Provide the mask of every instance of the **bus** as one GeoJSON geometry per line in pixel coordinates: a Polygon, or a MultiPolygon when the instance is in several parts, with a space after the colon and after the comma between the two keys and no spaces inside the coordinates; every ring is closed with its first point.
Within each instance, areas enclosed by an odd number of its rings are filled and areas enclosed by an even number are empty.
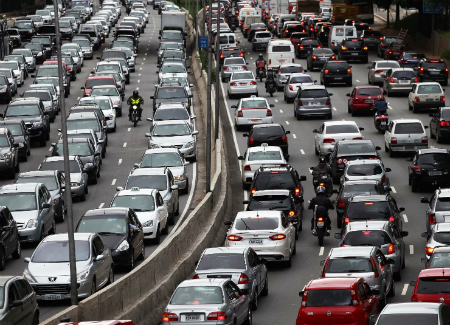
{"type": "Polygon", "coordinates": [[[369,24],[373,24],[374,23],[374,19],[373,0],[332,0],[332,4],[342,4],[347,5],[358,6],[359,8],[359,13],[357,17],[354,17],[364,22],[369,24]]]}
{"type": "Polygon", "coordinates": [[[8,32],[7,19],[4,15],[0,15],[0,61],[2,61],[3,60],[5,56],[9,55],[12,48],[12,44],[10,40],[8,32]]]}

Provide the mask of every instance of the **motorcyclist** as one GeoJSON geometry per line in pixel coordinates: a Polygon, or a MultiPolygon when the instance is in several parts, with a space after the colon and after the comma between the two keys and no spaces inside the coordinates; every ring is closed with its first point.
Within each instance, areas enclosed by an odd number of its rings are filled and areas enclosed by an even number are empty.
{"type": "Polygon", "coordinates": [[[265,88],[267,92],[269,85],[270,85],[275,83],[274,78],[275,80],[275,75],[272,66],[268,66],[266,76],[265,88]]]}
{"type": "Polygon", "coordinates": [[[258,76],[258,70],[261,68],[263,68],[263,71],[265,71],[266,61],[264,59],[263,54],[260,53],[258,57],[258,58],[255,63],[256,67],[256,76],[258,76]]]}
{"type": "Polygon", "coordinates": [[[372,109],[374,112],[375,110],[375,116],[378,116],[387,114],[387,103],[381,98],[380,97],[374,105],[372,109]]]}
{"type": "Polygon", "coordinates": [[[326,161],[327,160],[323,157],[321,157],[320,156],[318,165],[313,168],[313,171],[316,171],[320,173],[320,172],[324,171],[329,175],[331,176],[332,175],[332,171],[331,168],[326,161]]]}
{"type": "Polygon", "coordinates": [[[133,110],[132,105],[137,105],[138,107],[138,117],[140,122],[141,120],[142,110],[141,105],[145,104],[144,103],[144,101],[142,97],[140,96],[138,91],[136,90],[134,90],[132,96],[129,97],[127,101],[127,103],[129,106],[130,104],[128,118],[129,116],[129,121],[131,121],[132,112],[133,110]]]}
{"type": "MultiPolygon", "coordinates": [[[[317,196],[311,200],[308,209],[314,211],[316,204],[318,207],[316,211],[316,216],[320,216],[326,218],[327,222],[326,224],[328,234],[331,229],[331,221],[328,214],[328,210],[334,210],[334,206],[329,198],[325,195],[326,189],[322,186],[317,187],[317,196]]],[[[311,221],[311,230],[314,230],[314,215],[311,221]]]]}

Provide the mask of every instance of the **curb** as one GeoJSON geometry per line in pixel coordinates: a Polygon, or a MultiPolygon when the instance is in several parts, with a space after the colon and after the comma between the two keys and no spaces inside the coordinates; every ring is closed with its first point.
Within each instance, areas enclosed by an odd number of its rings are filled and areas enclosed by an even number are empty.
{"type": "Polygon", "coordinates": [[[382,17],[382,16],[379,15],[374,13],[374,16],[381,20],[385,22],[387,22],[387,19],[382,17]]]}

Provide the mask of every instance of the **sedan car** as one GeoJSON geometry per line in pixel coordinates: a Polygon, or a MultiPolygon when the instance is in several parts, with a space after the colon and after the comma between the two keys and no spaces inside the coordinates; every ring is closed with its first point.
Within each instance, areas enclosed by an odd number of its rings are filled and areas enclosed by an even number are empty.
{"type": "Polygon", "coordinates": [[[235,96],[250,95],[256,95],[258,98],[258,92],[257,83],[254,76],[253,72],[249,71],[244,71],[240,72],[234,72],[229,79],[227,86],[227,93],[230,100],[235,96]]]}
{"type": "Polygon", "coordinates": [[[251,324],[252,320],[251,296],[246,294],[230,279],[196,279],[194,280],[186,280],[180,283],[176,289],[163,313],[162,320],[162,325],[168,325],[178,321],[185,322],[190,322],[193,324],[212,324],[223,325],[232,323],[237,325],[246,324],[251,324]]]}
{"type": "Polygon", "coordinates": [[[204,250],[199,260],[196,264],[194,279],[205,279],[229,277],[242,291],[250,296],[253,309],[257,309],[258,303],[258,296],[268,296],[268,271],[265,263],[266,259],[260,259],[254,250],[250,247],[219,247],[217,248],[208,248],[204,250]]]}
{"type": "Polygon", "coordinates": [[[24,92],[21,96],[21,97],[26,98],[36,98],[40,99],[44,108],[44,114],[45,114],[49,116],[49,120],[51,123],[55,121],[55,118],[58,112],[58,109],[57,104],[53,99],[52,93],[48,90],[40,89],[41,90],[33,89],[29,89],[24,92]]]}
{"type": "Polygon", "coordinates": [[[13,49],[12,55],[23,55],[25,58],[27,64],[28,72],[34,72],[36,69],[36,60],[33,53],[31,49],[23,48],[13,49]]]}
{"type": "Polygon", "coordinates": [[[225,224],[231,226],[228,230],[225,242],[225,247],[252,247],[260,258],[264,258],[269,261],[282,262],[288,267],[291,267],[291,257],[296,254],[295,228],[288,220],[282,211],[265,211],[248,211],[238,212],[234,221],[225,221],[225,224]]]}
{"type": "Polygon", "coordinates": [[[18,86],[20,87],[24,84],[25,76],[24,72],[21,68],[19,63],[15,61],[0,61],[0,68],[4,68],[13,70],[16,80],[18,86]]]}
{"type": "Polygon", "coordinates": [[[123,102],[122,103],[122,98],[116,86],[108,86],[104,85],[106,86],[93,86],[90,95],[91,97],[106,96],[110,98],[114,109],[119,116],[121,116],[122,112],[123,102]]]}
{"type": "Polygon", "coordinates": [[[314,71],[315,67],[321,69],[324,65],[327,62],[331,60],[336,60],[336,56],[332,50],[328,48],[314,48],[313,50],[308,53],[307,60],[307,69],[310,71],[314,71]]]}
{"type": "Polygon", "coordinates": [[[412,88],[418,81],[418,79],[413,68],[390,68],[384,73],[380,74],[381,77],[384,78],[383,83],[383,89],[384,93],[388,96],[395,93],[395,94],[400,93],[406,94],[411,92],[412,88]]]}
{"type": "Polygon", "coordinates": [[[168,61],[160,67],[161,68],[157,71],[158,75],[158,81],[159,83],[161,79],[165,77],[183,77],[187,78],[188,76],[188,71],[186,70],[189,66],[185,66],[184,62],[178,62],[168,61]]]}
{"type": "Polygon", "coordinates": [[[380,60],[378,61],[373,61],[371,65],[366,68],[370,71],[368,71],[368,83],[371,84],[380,84],[382,85],[384,81],[382,74],[385,74],[389,69],[394,68],[400,68],[400,65],[398,61],[392,60],[380,60]]]}
{"type": "Polygon", "coordinates": [[[317,80],[313,80],[311,76],[307,74],[301,73],[294,73],[289,76],[289,77],[287,81],[284,86],[284,101],[285,99],[286,103],[290,103],[293,102],[297,94],[299,88],[302,86],[314,85],[316,81],[317,80]]]}
{"type": "Polygon", "coordinates": [[[181,120],[185,121],[194,129],[194,120],[196,119],[196,115],[189,115],[189,110],[190,108],[188,103],[177,102],[179,103],[160,103],[157,107],[156,111],[154,113],[153,118],[147,118],[148,121],[153,122],[172,120],[181,120]]]}
{"type": "Polygon", "coordinates": [[[444,223],[439,223],[435,225],[430,234],[427,232],[422,233],[421,236],[427,238],[426,249],[425,247],[427,261],[429,261],[431,256],[433,253],[435,248],[440,247],[450,247],[450,223],[444,223]]]}
{"type": "Polygon", "coordinates": [[[354,88],[352,92],[345,94],[349,97],[348,102],[348,112],[354,116],[358,113],[366,112],[372,115],[374,114],[372,110],[376,101],[385,101],[384,93],[380,87],[376,86],[359,86],[354,88]]]}
{"type": "Polygon", "coordinates": [[[221,72],[221,78],[222,82],[226,82],[235,71],[247,71],[248,69],[247,63],[243,57],[228,57],[230,58],[225,58],[224,61],[221,72]]]}
{"type": "Polygon", "coordinates": [[[352,181],[372,179],[376,180],[383,184],[385,191],[387,191],[390,187],[390,183],[386,173],[392,170],[389,168],[385,168],[381,160],[373,159],[359,159],[361,160],[348,161],[341,177],[341,185],[346,181],[352,181]]]}
{"type": "Polygon", "coordinates": [[[282,90],[292,74],[295,74],[307,72],[308,71],[304,70],[301,64],[296,64],[290,63],[292,64],[282,64],[279,68],[275,78],[276,88],[280,91],[282,90]]]}
{"type": "Polygon", "coordinates": [[[445,245],[447,246],[439,246],[434,248],[432,253],[430,257],[426,256],[428,257],[421,258],[421,262],[425,263],[425,268],[435,268],[450,267],[450,246],[445,245]]]}
{"type": "Polygon", "coordinates": [[[362,140],[363,137],[360,131],[364,130],[364,128],[359,128],[355,121],[337,121],[333,122],[324,122],[319,129],[314,129],[312,133],[315,133],[315,151],[316,155],[324,156],[328,156],[334,147],[337,141],[346,140],[362,140]]]}
{"type": "MultiPolygon", "coordinates": [[[[70,278],[68,233],[49,236],[43,239],[35,250],[30,258],[24,258],[27,265],[24,271],[23,275],[30,283],[33,289],[36,293],[37,300],[57,300],[70,299],[71,295],[70,288],[70,278]]],[[[110,250],[100,236],[90,232],[87,233],[74,233],[76,254],[77,274],[77,284],[78,282],[77,294],[79,298],[85,298],[96,293],[97,291],[110,284],[114,281],[114,265],[110,250]]]]}
{"type": "Polygon", "coordinates": [[[273,103],[269,105],[266,99],[262,97],[257,97],[253,95],[249,98],[244,98],[240,99],[238,105],[233,105],[230,107],[235,109],[235,126],[238,131],[243,127],[250,126],[258,124],[269,124],[273,123],[272,110],[270,109],[274,107],[273,103]]]}
{"type": "Polygon", "coordinates": [[[116,132],[116,111],[114,108],[113,103],[110,96],[92,96],[80,98],[78,105],[82,106],[94,104],[100,107],[106,120],[107,130],[111,132],[116,132]]]}
{"type": "Polygon", "coordinates": [[[282,150],[285,156],[289,154],[288,145],[288,140],[287,135],[290,134],[290,131],[285,130],[281,124],[258,124],[253,126],[248,134],[243,134],[243,136],[248,138],[247,145],[249,147],[254,147],[261,146],[264,142],[271,146],[279,146],[282,150]]]}

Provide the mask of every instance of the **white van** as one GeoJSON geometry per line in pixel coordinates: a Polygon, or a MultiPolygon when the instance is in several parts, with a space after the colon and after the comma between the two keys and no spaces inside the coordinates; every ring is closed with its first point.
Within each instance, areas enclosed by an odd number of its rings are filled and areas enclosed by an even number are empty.
{"type": "Polygon", "coordinates": [[[357,34],[356,27],[352,26],[332,26],[332,29],[328,37],[328,42],[329,46],[333,51],[337,51],[340,43],[341,43],[344,38],[358,38],[357,34]]]}
{"type": "Polygon", "coordinates": [[[245,7],[241,9],[240,8],[238,19],[239,17],[239,20],[243,19],[244,16],[259,16],[261,15],[261,11],[262,10],[251,7],[249,8],[245,7]]]}
{"type": "Polygon", "coordinates": [[[291,40],[270,40],[267,47],[267,65],[272,67],[277,68],[282,64],[289,63],[295,63],[295,53],[294,47],[290,41],[291,40]]]}
{"type": "Polygon", "coordinates": [[[213,50],[215,51],[217,47],[217,42],[220,41],[219,47],[219,51],[223,49],[223,48],[232,47],[236,47],[238,41],[237,40],[235,33],[220,33],[218,38],[216,35],[216,40],[214,45],[213,46],[213,50]]]}
{"type": "Polygon", "coordinates": [[[262,23],[261,17],[259,16],[245,16],[244,21],[242,26],[243,28],[243,34],[246,39],[248,37],[247,32],[248,28],[254,23],[262,23]]]}

